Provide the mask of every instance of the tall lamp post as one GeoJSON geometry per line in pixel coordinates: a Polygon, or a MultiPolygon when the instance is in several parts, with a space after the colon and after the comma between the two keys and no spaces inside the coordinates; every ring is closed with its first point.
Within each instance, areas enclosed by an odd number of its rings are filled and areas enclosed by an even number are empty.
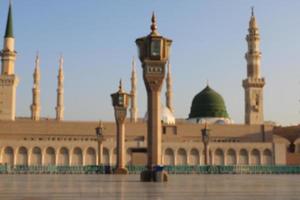
{"type": "Polygon", "coordinates": [[[117,164],[116,169],[114,173],[117,174],[127,174],[128,172],[125,165],[125,122],[129,100],[130,95],[123,90],[122,81],[120,80],[119,90],[115,93],[111,94],[112,102],[112,104],[114,108],[115,117],[117,129],[117,138],[116,136],[117,144],[117,164]]]}
{"type": "Polygon", "coordinates": [[[161,91],[162,86],[165,76],[165,65],[169,58],[169,53],[172,40],[165,38],[159,34],[157,29],[156,18],[153,12],[151,22],[152,20],[151,29],[151,33],[144,37],[136,39],[136,43],[138,48],[139,58],[142,64],[143,72],[143,77],[147,93],[148,124],[147,127],[147,153],[148,157],[147,162],[147,170],[141,173],[141,181],[150,181],[159,182],[167,180],[167,176],[166,172],[161,171],[160,165],[162,164],[161,147],[162,140],[161,129],[161,105],[160,101],[161,91]]]}
{"type": "Polygon", "coordinates": [[[98,159],[97,164],[100,165],[101,165],[102,161],[103,149],[102,143],[104,138],[103,132],[104,128],[102,121],[100,121],[98,126],[95,128],[96,132],[97,141],[98,147],[98,159]]]}
{"type": "Polygon", "coordinates": [[[204,129],[201,130],[202,134],[202,140],[204,144],[204,159],[205,165],[208,165],[210,163],[209,160],[209,154],[208,147],[210,136],[210,130],[207,125],[207,124],[206,122],[204,129]]]}

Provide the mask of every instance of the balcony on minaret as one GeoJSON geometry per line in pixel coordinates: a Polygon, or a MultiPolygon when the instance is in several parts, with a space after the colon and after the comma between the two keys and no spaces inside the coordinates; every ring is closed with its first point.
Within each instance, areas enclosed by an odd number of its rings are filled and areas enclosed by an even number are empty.
{"type": "Polygon", "coordinates": [[[244,88],[253,87],[257,87],[262,88],[265,84],[265,79],[263,78],[248,78],[244,80],[243,81],[243,86],[244,88]]]}

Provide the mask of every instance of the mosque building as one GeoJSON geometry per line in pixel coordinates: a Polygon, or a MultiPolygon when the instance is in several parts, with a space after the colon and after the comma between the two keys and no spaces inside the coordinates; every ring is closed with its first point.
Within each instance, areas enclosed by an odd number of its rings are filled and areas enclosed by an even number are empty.
{"type": "MultiPolygon", "coordinates": [[[[172,85],[171,66],[168,62],[166,80],[165,106],[161,108],[162,132],[162,161],[164,165],[202,165],[206,164],[217,165],[285,165],[300,164],[300,135],[300,127],[277,127],[271,124],[264,123],[263,98],[263,88],[266,83],[260,72],[260,65],[261,53],[259,48],[260,42],[259,29],[252,9],[247,38],[248,50],[245,56],[247,63],[247,77],[241,82],[245,92],[245,124],[235,124],[227,111],[225,102],[222,96],[208,85],[191,100],[191,108],[186,120],[176,120],[174,116],[173,96],[172,85]],[[209,130],[208,139],[208,144],[205,148],[204,139],[200,132],[204,130],[209,130]],[[207,154],[203,151],[207,148],[207,154]]],[[[0,101],[0,163],[12,166],[19,165],[91,165],[99,164],[114,165],[116,161],[116,124],[112,121],[103,122],[103,133],[101,150],[99,146],[99,141],[95,129],[99,126],[99,122],[93,121],[89,122],[69,121],[64,121],[64,85],[63,58],[59,58],[59,64],[57,80],[57,103],[55,108],[56,114],[55,119],[45,119],[40,116],[41,107],[40,102],[40,60],[38,54],[36,58],[33,79],[31,114],[30,118],[19,118],[15,116],[16,110],[16,89],[19,83],[18,78],[14,71],[16,56],[13,28],[12,6],[10,4],[9,8],[3,48],[1,52],[0,101]]],[[[147,113],[142,121],[138,115],[137,88],[137,76],[134,60],[132,66],[129,117],[126,121],[125,139],[126,164],[131,165],[144,165],[146,161],[147,143],[147,113]]]]}

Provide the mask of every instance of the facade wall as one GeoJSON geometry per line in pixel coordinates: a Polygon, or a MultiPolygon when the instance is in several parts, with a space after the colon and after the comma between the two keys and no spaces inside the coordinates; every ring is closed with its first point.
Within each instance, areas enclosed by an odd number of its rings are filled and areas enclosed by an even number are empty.
{"type": "Polygon", "coordinates": [[[9,140],[3,141],[3,139],[0,143],[0,161],[2,164],[17,165],[83,165],[96,164],[97,158],[97,143],[93,141],[94,142],[84,141],[57,142],[41,141],[37,142],[35,141],[9,140]]]}
{"type": "MultiPolygon", "coordinates": [[[[97,142],[88,140],[78,141],[35,141],[11,140],[3,141],[0,142],[0,161],[2,164],[17,165],[93,165],[97,163],[98,154],[97,149],[97,142]]],[[[211,143],[209,146],[210,163],[213,165],[248,165],[246,164],[259,165],[273,164],[275,163],[272,143],[211,143]]],[[[202,143],[196,142],[188,142],[184,143],[180,142],[164,142],[162,150],[162,160],[165,165],[204,165],[204,147],[202,143]]],[[[111,139],[103,142],[103,148],[102,163],[109,165],[116,165],[116,154],[115,141],[111,139]]],[[[145,143],[134,141],[130,141],[125,144],[126,150],[126,164],[132,164],[132,157],[131,148],[146,148],[145,143]]]]}
{"type": "MultiPolygon", "coordinates": [[[[0,162],[12,165],[20,164],[35,165],[92,165],[98,163],[98,150],[95,129],[99,124],[94,122],[58,122],[47,120],[36,122],[29,120],[18,120],[15,122],[8,122],[0,121],[0,162]]],[[[282,143],[283,139],[277,136],[273,136],[271,126],[251,125],[210,125],[210,142],[208,147],[209,151],[209,163],[215,165],[231,165],[285,164],[286,162],[286,147],[287,143],[282,143]]],[[[193,124],[181,122],[173,126],[168,127],[165,132],[163,130],[162,145],[162,162],[167,165],[204,165],[204,147],[200,133],[204,126],[200,124],[193,124]]],[[[136,123],[126,123],[126,140],[125,145],[126,151],[126,164],[133,164],[133,156],[132,149],[146,148],[146,125],[143,121],[136,123]]],[[[108,122],[104,124],[104,134],[102,163],[113,165],[116,163],[116,146],[115,139],[116,131],[114,123],[108,122]]],[[[139,153],[140,160],[144,161],[145,154],[139,153]]]]}
{"type": "MultiPolygon", "coordinates": [[[[210,157],[209,160],[210,164],[215,165],[249,165],[247,164],[256,165],[270,165],[275,163],[273,152],[273,143],[210,143],[208,148],[210,157]]],[[[164,164],[174,163],[174,165],[180,165],[184,162],[189,165],[204,165],[204,145],[201,143],[195,143],[163,143],[163,158],[164,164]]]]}

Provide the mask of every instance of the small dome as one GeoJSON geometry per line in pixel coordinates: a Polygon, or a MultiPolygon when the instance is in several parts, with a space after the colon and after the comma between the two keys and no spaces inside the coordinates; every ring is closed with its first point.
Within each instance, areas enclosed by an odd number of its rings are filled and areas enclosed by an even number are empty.
{"type": "Polygon", "coordinates": [[[219,94],[208,86],[207,87],[195,96],[192,102],[191,110],[189,115],[189,119],[194,118],[229,118],[224,101],[221,95],[219,94]]]}
{"type": "Polygon", "coordinates": [[[171,124],[175,124],[175,118],[173,114],[168,107],[162,107],[161,119],[163,123],[171,125],[171,124]]]}
{"type": "MultiPolygon", "coordinates": [[[[162,123],[170,125],[175,124],[176,120],[172,112],[171,112],[169,108],[162,105],[161,106],[161,119],[162,123]]],[[[146,112],[144,119],[144,121],[147,121],[148,119],[148,112],[146,112]]]]}

